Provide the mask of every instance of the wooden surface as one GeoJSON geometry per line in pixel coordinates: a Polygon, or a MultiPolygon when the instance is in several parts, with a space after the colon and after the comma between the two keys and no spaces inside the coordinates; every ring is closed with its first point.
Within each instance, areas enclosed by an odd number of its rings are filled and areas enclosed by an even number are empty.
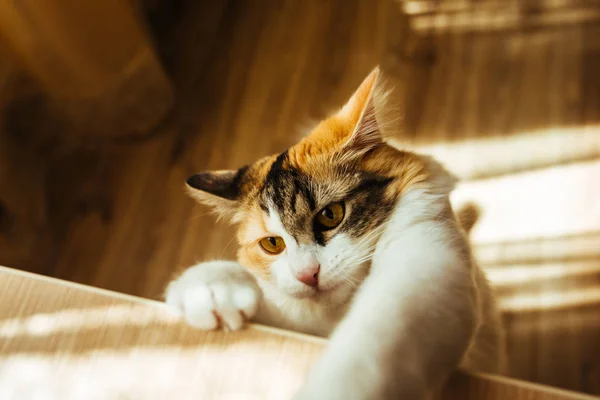
{"type": "MultiPolygon", "coordinates": [[[[256,2],[179,2],[183,11],[168,24],[162,25],[157,43],[176,89],[176,108],[171,118],[152,140],[95,148],[51,147],[39,158],[45,172],[45,204],[54,245],[26,253],[10,266],[149,298],[159,298],[168,281],[176,271],[200,260],[234,256],[236,246],[231,229],[217,223],[183,193],[182,186],[187,176],[202,169],[235,167],[283,149],[300,137],[308,121],[322,118],[328,110],[342,103],[377,62],[395,87],[403,134],[396,139],[402,145],[432,153],[465,180],[455,195],[456,204],[473,200],[483,211],[472,235],[475,250],[498,290],[508,335],[510,376],[600,395],[600,186],[600,19],[588,9],[598,2],[487,2],[495,8],[474,7],[467,1],[443,3],[463,5],[461,10],[444,13],[426,11],[431,2],[403,1],[404,16],[397,1],[289,1],[263,0],[256,2]]],[[[6,126],[19,134],[46,129],[27,113],[10,112],[6,126]]],[[[0,255],[0,262],[11,259],[10,247],[0,255]]]]}
{"type": "MultiPolygon", "coordinates": [[[[93,399],[243,399],[289,399],[302,382],[307,371],[322,351],[325,341],[318,338],[286,332],[255,325],[236,333],[205,332],[192,329],[183,324],[160,303],[24,273],[0,267],[0,397],[4,400],[27,400],[41,397],[48,400],[93,399]]],[[[478,376],[457,372],[439,398],[443,400],[523,399],[536,400],[586,399],[590,397],[491,376],[478,376]]]]}

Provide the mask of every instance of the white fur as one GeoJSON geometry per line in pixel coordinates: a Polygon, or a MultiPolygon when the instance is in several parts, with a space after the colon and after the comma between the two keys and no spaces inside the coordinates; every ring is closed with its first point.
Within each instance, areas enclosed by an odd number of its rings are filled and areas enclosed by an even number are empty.
{"type": "MultiPolygon", "coordinates": [[[[500,369],[502,350],[498,315],[485,277],[471,258],[466,240],[450,209],[448,194],[453,185],[452,179],[439,169],[438,176],[426,185],[411,190],[402,197],[388,223],[362,240],[355,241],[342,234],[336,235],[325,247],[298,245],[286,231],[274,211],[266,222],[268,229],[286,240],[287,248],[271,266],[275,282],[258,281],[263,296],[255,318],[258,322],[303,332],[332,337],[324,355],[311,372],[297,399],[379,399],[384,398],[425,399],[442,384],[451,371],[460,366],[496,372],[500,369]],[[321,265],[320,285],[332,291],[319,293],[294,279],[295,263],[311,262],[315,256],[321,265]]],[[[242,326],[234,311],[242,308],[249,318],[259,295],[254,278],[237,263],[212,263],[194,266],[168,287],[167,302],[183,312],[189,322],[203,329],[215,328],[215,322],[209,314],[216,310],[233,330],[242,326]],[[234,292],[244,290],[244,301],[235,300],[234,292]],[[224,290],[223,301],[218,300],[218,290],[224,290]],[[212,290],[212,302],[206,292],[212,290]],[[217,290],[219,284],[227,288],[217,290]]]]}
{"type": "Polygon", "coordinates": [[[419,399],[426,398],[430,390],[437,388],[450,371],[458,366],[474,334],[477,314],[476,289],[469,268],[448,242],[443,223],[428,219],[422,220],[425,211],[430,213],[437,202],[434,196],[429,204],[423,202],[428,196],[423,191],[413,191],[402,200],[378,243],[372,263],[372,269],[356,296],[353,306],[332,335],[330,345],[322,358],[311,372],[307,383],[298,399],[347,399],[394,398],[419,399]],[[438,350],[441,345],[446,349],[443,353],[438,350]]]}
{"type": "Polygon", "coordinates": [[[214,261],[199,264],[187,270],[178,278],[170,283],[166,291],[166,303],[183,316],[189,324],[200,329],[210,330],[218,327],[220,319],[224,329],[236,330],[242,327],[245,318],[251,319],[255,316],[260,302],[261,292],[253,277],[243,269],[236,262],[226,261],[214,261]]]}

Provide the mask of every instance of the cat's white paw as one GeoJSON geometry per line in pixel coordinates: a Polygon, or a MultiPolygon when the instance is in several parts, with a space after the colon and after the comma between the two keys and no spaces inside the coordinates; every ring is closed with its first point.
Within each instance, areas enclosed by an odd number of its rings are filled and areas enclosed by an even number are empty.
{"type": "Polygon", "coordinates": [[[211,330],[220,327],[229,330],[238,330],[243,326],[245,321],[253,318],[257,312],[261,296],[261,292],[253,277],[238,263],[229,261],[213,261],[199,264],[186,270],[183,274],[168,285],[166,292],[166,302],[174,311],[183,316],[190,325],[205,330],[211,330]]]}

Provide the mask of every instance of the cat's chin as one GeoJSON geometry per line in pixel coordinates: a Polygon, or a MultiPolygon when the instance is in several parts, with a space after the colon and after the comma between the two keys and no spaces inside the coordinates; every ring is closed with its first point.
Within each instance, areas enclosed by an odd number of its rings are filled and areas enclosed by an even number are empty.
{"type": "Polygon", "coordinates": [[[297,299],[305,299],[312,298],[316,296],[318,292],[318,289],[312,288],[304,288],[301,290],[290,291],[286,292],[286,294],[291,297],[297,299]]]}
{"type": "Polygon", "coordinates": [[[307,300],[319,303],[323,303],[323,305],[334,306],[339,303],[343,303],[352,295],[352,291],[346,289],[342,282],[338,284],[330,284],[322,287],[314,288],[308,288],[308,287],[295,291],[285,293],[291,298],[299,300],[307,300]]]}
{"type": "Polygon", "coordinates": [[[288,295],[294,298],[301,299],[312,298],[316,298],[330,294],[337,290],[342,285],[328,285],[324,287],[319,286],[315,288],[309,287],[304,287],[301,289],[287,292],[288,295]]]}

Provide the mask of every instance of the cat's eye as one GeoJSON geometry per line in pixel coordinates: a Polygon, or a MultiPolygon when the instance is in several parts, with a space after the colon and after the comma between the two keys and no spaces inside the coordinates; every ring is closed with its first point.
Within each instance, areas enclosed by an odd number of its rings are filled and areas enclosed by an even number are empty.
{"type": "Polygon", "coordinates": [[[319,230],[324,231],[333,229],[339,225],[343,220],[345,211],[344,204],[340,202],[331,204],[325,207],[316,215],[315,219],[315,223],[319,230]]]}
{"type": "Polygon", "coordinates": [[[262,239],[261,239],[259,243],[262,249],[267,253],[272,255],[276,255],[281,253],[286,248],[284,240],[280,237],[267,237],[262,239]]]}

